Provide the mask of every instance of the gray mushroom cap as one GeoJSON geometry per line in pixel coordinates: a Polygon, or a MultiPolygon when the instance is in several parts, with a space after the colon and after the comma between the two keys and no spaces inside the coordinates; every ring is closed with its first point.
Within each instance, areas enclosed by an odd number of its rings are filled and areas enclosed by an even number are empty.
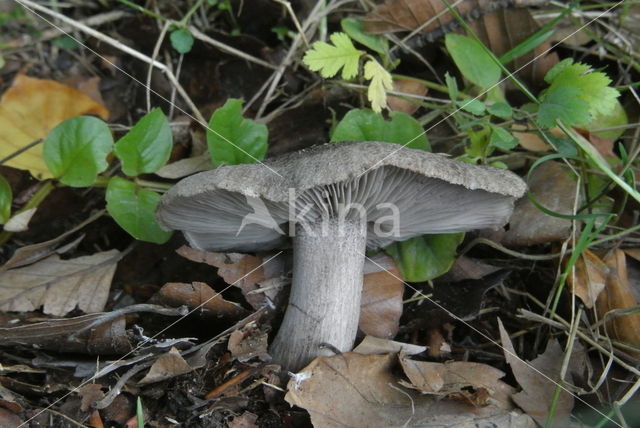
{"type": "Polygon", "coordinates": [[[290,223],[319,221],[324,218],[339,217],[349,218],[362,217],[357,207],[363,207],[368,230],[367,247],[374,248],[424,234],[458,232],[505,225],[512,213],[514,201],[525,193],[527,187],[521,178],[509,171],[491,167],[473,165],[453,160],[441,155],[382,142],[344,142],[321,145],[268,160],[261,164],[247,164],[223,167],[193,175],[179,182],[162,197],[157,210],[157,219],[163,228],[183,231],[190,244],[195,248],[219,251],[256,251],[277,247],[288,235],[290,223]],[[391,219],[396,212],[397,222],[391,219]]]}

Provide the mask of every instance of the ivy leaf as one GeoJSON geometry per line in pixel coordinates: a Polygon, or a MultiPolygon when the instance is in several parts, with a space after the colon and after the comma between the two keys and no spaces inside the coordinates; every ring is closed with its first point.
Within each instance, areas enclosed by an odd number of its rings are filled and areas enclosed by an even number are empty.
{"type": "Polygon", "coordinates": [[[53,176],[59,179],[62,183],[74,187],[85,187],[96,183],[97,175],[108,168],[107,156],[113,149],[113,137],[107,125],[100,119],[88,116],[79,116],[67,120],[56,126],[44,139],[43,156],[46,164],[53,176]]]}
{"type": "Polygon", "coordinates": [[[115,153],[122,161],[122,171],[129,176],[136,176],[141,174],[154,172],[164,165],[168,161],[173,144],[172,134],[168,121],[161,109],[157,108],[152,110],[139,120],[115,145],[115,153]]]}
{"type": "Polygon", "coordinates": [[[393,258],[402,274],[404,279],[409,282],[420,282],[433,279],[447,272],[450,268],[455,260],[457,246],[462,242],[465,233],[457,233],[455,234],[446,234],[426,235],[395,243],[385,248],[385,251],[393,258]]]}
{"type": "Polygon", "coordinates": [[[170,39],[172,47],[180,54],[185,54],[189,52],[192,48],[194,41],[193,37],[188,30],[181,28],[175,30],[170,33],[170,39]]]}
{"type": "Polygon", "coordinates": [[[465,78],[480,87],[486,89],[494,85],[499,81],[501,74],[501,70],[499,66],[477,41],[461,35],[450,33],[445,36],[445,45],[448,51],[456,65],[465,78]]]}
{"type": "Polygon", "coordinates": [[[228,99],[224,106],[216,110],[211,117],[209,124],[209,128],[206,132],[207,142],[214,167],[222,165],[232,165],[257,162],[263,159],[268,147],[268,130],[266,125],[257,123],[252,120],[243,118],[242,113],[242,107],[243,101],[239,99],[228,99]]]}
{"type": "Polygon", "coordinates": [[[578,97],[582,94],[579,89],[571,86],[558,87],[554,92],[547,93],[539,107],[537,119],[537,123],[544,128],[550,128],[556,125],[556,120],[559,119],[569,126],[588,122],[590,118],[588,107],[586,103],[578,97]]]}
{"type": "Polygon", "coordinates": [[[107,210],[119,226],[136,239],[161,244],[167,242],[173,232],[162,230],[155,219],[155,211],[161,195],[153,191],[138,188],[135,183],[120,177],[114,177],[109,180],[106,193],[107,210]]]}
{"type": "Polygon", "coordinates": [[[2,176],[0,176],[0,224],[4,224],[8,221],[11,216],[11,206],[13,197],[11,187],[7,180],[2,176]]]}
{"type": "Polygon", "coordinates": [[[422,127],[416,119],[402,112],[389,112],[390,121],[385,120],[383,116],[370,110],[354,109],[349,111],[335,127],[331,137],[331,142],[350,141],[381,141],[405,145],[409,148],[430,151],[430,145],[422,127]]]}
{"type": "Polygon", "coordinates": [[[331,34],[330,39],[333,45],[320,41],[314,43],[311,49],[306,52],[303,61],[312,71],[319,71],[322,77],[327,78],[334,77],[342,69],[342,79],[352,79],[357,75],[358,71],[359,59],[364,53],[354,47],[348,35],[341,32],[331,34]]]}
{"type": "Polygon", "coordinates": [[[364,78],[371,81],[368,90],[368,99],[371,103],[373,111],[378,113],[382,111],[382,109],[387,107],[387,99],[386,90],[393,90],[393,81],[390,73],[375,60],[369,60],[364,67],[364,78]]]}

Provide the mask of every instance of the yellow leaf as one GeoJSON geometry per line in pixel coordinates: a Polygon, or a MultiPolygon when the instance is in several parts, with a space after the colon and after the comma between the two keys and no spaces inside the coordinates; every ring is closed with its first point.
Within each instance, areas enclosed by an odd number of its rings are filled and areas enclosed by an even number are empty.
{"type": "Polygon", "coordinates": [[[382,109],[387,107],[387,100],[386,91],[393,89],[393,81],[390,73],[386,70],[375,60],[369,60],[364,67],[364,78],[371,81],[368,90],[368,98],[371,103],[372,110],[378,113],[382,111],[382,109]]]}
{"type": "MultiPolygon", "coordinates": [[[[36,79],[23,75],[18,75],[15,79],[12,86],[5,92],[0,100],[0,159],[7,157],[32,142],[44,137],[57,125],[66,119],[85,114],[97,115],[106,120],[109,113],[107,109],[80,91],[51,80],[36,79]]],[[[42,143],[8,161],[4,164],[17,168],[29,170],[34,176],[42,179],[51,177],[42,157],[42,143]]]]}

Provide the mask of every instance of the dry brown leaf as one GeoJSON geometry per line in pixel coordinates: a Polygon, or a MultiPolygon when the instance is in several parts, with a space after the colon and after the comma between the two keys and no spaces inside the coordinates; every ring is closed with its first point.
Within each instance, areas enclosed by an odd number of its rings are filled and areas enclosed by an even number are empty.
{"type": "MultiPolygon", "coordinates": [[[[536,358],[528,363],[517,357],[509,336],[499,319],[498,319],[501,340],[506,361],[510,366],[515,377],[523,390],[512,396],[514,402],[541,425],[545,425],[547,415],[556,387],[564,357],[564,353],[556,339],[549,340],[546,350],[536,358]]],[[[552,426],[562,428],[569,426],[569,419],[574,403],[573,396],[568,392],[563,390],[558,397],[556,410],[552,426]]],[[[580,344],[576,341],[570,361],[569,373],[579,373],[583,370],[585,362],[584,350],[580,344]]]]}
{"type": "MultiPolygon", "coordinates": [[[[522,198],[516,204],[510,223],[509,231],[504,235],[503,244],[509,246],[528,246],[542,243],[553,242],[567,238],[572,224],[570,220],[551,216],[544,213],[539,209],[527,198],[522,198]]],[[[572,214],[575,199],[577,182],[572,178],[570,170],[559,163],[550,161],[542,164],[533,171],[528,184],[531,192],[539,203],[550,210],[564,214],[572,214]]]]}
{"type": "Polygon", "coordinates": [[[115,250],[103,252],[68,260],[61,260],[58,255],[54,255],[30,265],[5,271],[0,273],[0,310],[7,311],[33,311],[43,306],[43,313],[59,316],[65,315],[77,307],[86,313],[102,311],[106,303],[111,283],[117,264],[121,257],[121,253],[115,250]]]}
{"type": "Polygon", "coordinates": [[[360,330],[366,334],[381,338],[391,339],[396,335],[399,329],[399,323],[403,310],[402,302],[404,290],[404,285],[401,279],[401,275],[391,257],[382,254],[375,257],[375,263],[366,263],[363,285],[359,323],[360,330]]]}
{"type": "Polygon", "coordinates": [[[85,412],[92,408],[96,402],[104,398],[105,394],[102,390],[103,386],[100,384],[93,383],[89,383],[82,386],[78,389],[78,392],[82,398],[80,409],[85,412]]]}
{"type": "Polygon", "coordinates": [[[258,328],[254,322],[246,325],[242,328],[231,333],[228,341],[227,348],[231,353],[234,358],[241,362],[245,362],[256,356],[266,360],[268,355],[267,351],[268,345],[268,334],[258,328]]]}
{"type": "Polygon", "coordinates": [[[256,424],[258,417],[257,415],[246,410],[242,415],[234,417],[231,421],[228,422],[228,428],[258,428],[258,425],[256,424]]]}
{"type": "Polygon", "coordinates": [[[399,353],[402,355],[415,355],[426,351],[426,347],[379,338],[367,335],[353,351],[359,354],[368,355],[395,353],[399,353]]]}
{"type": "Polygon", "coordinates": [[[486,391],[487,395],[479,394],[488,401],[484,402],[474,402],[475,405],[484,405],[489,404],[489,398],[493,404],[505,409],[513,408],[509,398],[516,390],[500,380],[506,374],[491,366],[480,363],[461,361],[454,361],[443,363],[417,361],[401,357],[400,361],[404,372],[410,380],[412,386],[425,393],[447,396],[466,396],[471,399],[469,388],[486,391]]]}
{"type": "Polygon", "coordinates": [[[587,308],[592,308],[598,296],[605,287],[605,282],[609,274],[609,268],[599,257],[589,250],[585,249],[580,256],[575,265],[575,275],[568,276],[568,283],[571,291],[580,298],[587,308]]]}
{"type": "Polygon", "coordinates": [[[201,282],[194,282],[192,283],[167,283],[159,290],[158,294],[161,300],[165,303],[172,306],[176,306],[187,305],[190,309],[199,308],[209,312],[213,315],[220,317],[237,318],[245,316],[247,311],[238,304],[224,299],[221,294],[214,290],[206,284],[201,282]]]}
{"type": "MultiPolygon", "coordinates": [[[[100,116],[106,120],[109,113],[107,109],[93,100],[88,96],[77,90],[54,81],[33,78],[23,75],[18,75],[9,89],[5,92],[0,100],[0,159],[10,155],[28,144],[46,136],[50,130],[66,119],[85,114],[92,114],[100,116]]],[[[47,178],[51,177],[42,157],[42,146],[41,144],[6,162],[11,167],[30,170],[34,176],[41,178],[47,178]]]]}
{"type": "Polygon", "coordinates": [[[183,358],[178,350],[173,346],[170,351],[160,356],[154,363],[149,370],[149,372],[138,383],[138,385],[143,385],[157,382],[172,378],[192,371],[193,369],[183,358]]]}
{"type": "MultiPolygon", "coordinates": [[[[604,261],[609,269],[609,274],[606,281],[606,285],[604,289],[596,303],[597,312],[602,319],[608,311],[626,309],[639,305],[633,294],[629,282],[625,254],[621,249],[615,249],[610,252],[604,257],[604,261]]],[[[640,314],[632,314],[615,318],[606,323],[607,331],[613,338],[636,345],[640,345],[640,314]]],[[[640,353],[630,353],[637,358],[640,358],[640,353]]]]}
{"type": "MultiPolygon", "coordinates": [[[[393,79],[393,90],[397,92],[411,95],[424,96],[428,93],[428,88],[423,84],[415,80],[401,79],[393,79]]],[[[387,99],[387,103],[390,110],[402,112],[411,115],[420,107],[418,100],[412,98],[413,102],[398,96],[393,96],[389,95],[387,99]]]]}
{"type": "Polygon", "coordinates": [[[627,255],[638,261],[640,261],[640,248],[628,248],[623,250],[627,255]]]}
{"type": "Polygon", "coordinates": [[[401,426],[431,426],[446,427],[475,426],[481,423],[485,426],[516,427],[534,427],[533,422],[527,416],[514,411],[507,411],[491,404],[484,407],[476,407],[467,403],[451,400],[443,400],[433,396],[421,394],[417,391],[404,388],[398,384],[398,380],[391,372],[396,360],[396,354],[376,355],[363,355],[355,353],[346,353],[331,357],[318,357],[290,381],[285,399],[291,404],[305,408],[310,414],[314,427],[378,427],[401,426]]]}
{"type": "MultiPolygon", "coordinates": [[[[534,152],[545,152],[554,150],[549,144],[541,138],[536,129],[532,128],[532,127],[520,124],[513,124],[512,129],[518,132],[513,133],[522,148],[534,152]]],[[[551,131],[554,135],[558,132],[562,132],[556,127],[551,129],[551,131]]]]}

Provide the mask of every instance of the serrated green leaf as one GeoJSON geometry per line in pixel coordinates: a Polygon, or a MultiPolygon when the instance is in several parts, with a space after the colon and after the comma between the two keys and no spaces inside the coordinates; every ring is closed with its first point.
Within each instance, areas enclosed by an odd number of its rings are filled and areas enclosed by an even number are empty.
{"type": "Polygon", "coordinates": [[[364,79],[371,80],[367,94],[373,111],[378,113],[387,107],[387,99],[386,90],[393,90],[393,81],[390,73],[381,66],[377,61],[369,60],[364,67],[364,79]]]}
{"type": "Polygon", "coordinates": [[[342,68],[342,79],[352,79],[357,75],[358,71],[359,59],[364,53],[354,47],[348,35],[344,33],[338,32],[331,34],[330,39],[333,45],[320,41],[314,43],[311,49],[306,52],[303,61],[312,71],[319,71],[322,77],[327,78],[334,77],[342,68]]]}
{"type": "Polygon", "coordinates": [[[170,39],[172,47],[179,53],[184,54],[188,53],[192,48],[194,41],[193,37],[187,29],[181,28],[175,30],[170,33],[170,39]]]}
{"type": "Polygon", "coordinates": [[[252,120],[243,118],[242,113],[242,107],[243,101],[239,99],[228,99],[224,106],[216,110],[211,117],[209,124],[209,128],[206,132],[207,142],[212,161],[214,166],[252,163],[263,160],[268,147],[268,130],[266,125],[257,123],[252,120]]]}
{"type": "MultiPolygon", "coordinates": [[[[551,84],[556,77],[563,71],[574,64],[573,58],[566,58],[556,64],[546,73],[544,78],[545,82],[551,84]]],[[[578,67],[574,69],[580,74],[587,72],[589,68],[588,66],[584,64],[578,63],[578,67]]]]}
{"type": "Polygon", "coordinates": [[[390,121],[386,121],[382,115],[369,110],[353,109],[348,112],[336,126],[331,137],[331,142],[350,141],[380,141],[405,145],[409,148],[431,151],[430,145],[422,127],[413,117],[401,112],[390,112],[390,121]]]}
{"type": "Polygon", "coordinates": [[[589,123],[583,126],[583,128],[592,131],[607,128],[619,128],[617,129],[612,129],[593,133],[600,137],[614,141],[618,139],[625,131],[624,125],[628,125],[629,121],[625,110],[618,100],[616,100],[615,105],[611,112],[607,114],[595,116],[589,123]]]}
{"type": "Polygon", "coordinates": [[[161,196],[157,193],[149,190],[138,188],[135,183],[120,177],[113,177],[109,181],[106,192],[107,210],[119,226],[136,239],[161,244],[167,242],[172,233],[161,229],[155,219],[155,213],[158,202],[161,196]]]}
{"type": "Polygon", "coordinates": [[[100,119],[88,116],[79,116],[67,120],[58,125],[44,138],[43,156],[46,164],[53,176],[59,179],[62,183],[74,187],[85,187],[96,183],[97,175],[108,168],[106,158],[113,148],[113,137],[107,125],[100,119]]]}
{"type": "Polygon", "coordinates": [[[456,79],[447,72],[445,72],[445,82],[447,86],[449,94],[450,99],[455,102],[457,100],[459,93],[459,91],[456,79]]]}
{"type": "Polygon", "coordinates": [[[169,158],[173,144],[172,134],[169,123],[161,109],[157,108],[152,110],[138,121],[115,145],[114,151],[117,157],[121,159],[123,172],[129,176],[136,176],[141,174],[154,172],[166,164],[169,158]]]}
{"type": "Polygon", "coordinates": [[[485,104],[481,101],[477,99],[466,99],[457,102],[457,106],[461,109],[477,116],[484,114],[486,108],[485,104]]]}
{"type": "Polygon", "coordinates": [[[578,63],[567,67],[557,74],[547,92],[550,93],[564,87],[572,87],[577,88],[580,92],[579,97],[587,103],[591,115],[607,114],[613,111],[619,93],[616,89],[609,86],[611,79],[605,74],[601,72],[585,72],[583,64],[578,63]]]}
{"type": "Polygon", "coordinates": [[[550,128],[556,125],[556,120],[560,119],[568,126],[589,122],[590,116],[588,106],[586,102],[578,97],[582,94],[579,89],[571,86],[564,86],[556,89],[555,91],[545,94],[542,102],[539,106],[537,119],[537,123],[544,128],[550,128]]]}
{"type": "Polygon", "coordinates": [[[8,221],[11,216],[11,208],[13,196],[11,187],[7,180],[2,176],[0,176],[0,224],[4,224],[8,221]]]}
{"type": "Polygon", "coordinates": [[[492,104],[487,107],[488,112],[494,116],[504,119],[512,118],[513,111],[510,105],[504,102],[497,102],[492,104]]]}
{"type": "Polygon", "coordinates": [[[358,42],[372,50],[382,55],[386,54],[388,50],[388,39],[380,35],[370,34],[363,33],[363,25],[361,21],[351,18],[345,18],[341,20],[341,28],[350,38],[358,42]]]}
{"type": "Polygon", "coordinates": [[[491,128],[490,145],[505,151],[508,151],[514,148],[518,145],[518,140],[509,132],[505,129],[498,126],[490,125],[491,128]]]}
{"type": "Polygon", "coordinates": [[[501,75],[501,71],[499,66],[477,41],[461,35],[451,33],[446,35],[445,40],[445,45],[454,62],[460,71],[468,80],[482,88],[486,89],[496,84],[499,80],[501,75]]]}
{"type": "Polygon", "coordinates": [[[392,256],[405,280],[409,282],[420,282],[430,280],[442,275],[448,271],[451,267],[456,258],[456,250],[458,246],[462,241],[464,237],[465,233],[458,233],[454,234],[448,234],[426,235],[395,243],[385,248],[385,251],[392,256]]]}

